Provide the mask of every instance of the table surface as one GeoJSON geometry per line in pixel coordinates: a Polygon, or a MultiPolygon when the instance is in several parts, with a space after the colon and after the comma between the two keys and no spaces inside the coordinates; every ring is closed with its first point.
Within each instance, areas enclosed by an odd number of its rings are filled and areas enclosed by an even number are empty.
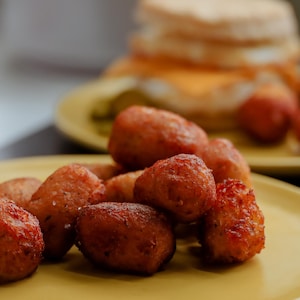
{"type": "Polygon", "coordinates": [[[77,144],[70,140],[59,132],[54,125],[49,125],[31,134],[4,147],[0,148],[0,161],[5,160],[24,157],[39,156],[49,155],[70,154],[93,154],[97,153],[89,149],[83,147],[77,144]]]}
{"type": "Polygon", "coordinates": [[[47,126],[53,122],[53,116],[57,105],[61,98],[62,98],[73,89],[99,76],[101,70],[79,69],[75,69],[38,62],[28,61],[14,55],[11,51],[1,33],[1,21],[0,24],[0,123],[0,148],[12,143],[34,132],[40,128],[47,126]]]}

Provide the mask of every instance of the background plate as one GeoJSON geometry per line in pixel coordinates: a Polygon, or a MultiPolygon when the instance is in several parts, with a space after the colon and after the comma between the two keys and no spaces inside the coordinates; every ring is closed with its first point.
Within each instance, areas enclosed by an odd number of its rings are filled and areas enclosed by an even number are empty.
{"type": "MultiPolygon", "coordinates": [[[[50,300],[62,299],[66,300],[99,299],[113,300],[118,299],[132,300],[151,299],[161,300],[204,299],[232,300],[249,299],[295,299],[300,296],[300,262],[299,258],[300,248],[300,189],[286,183],[260,175],[253,174],[254,188],[257,196],[257,200],[264,213],[266,222],[266,248],[258,255],[248,262],[238,265],[226,267],[205,268],[201,265],[200,260],[196,255],[197,243],[190,240],[179,240],[176,254],[164,271],[158,273],[151,277],[142,277],[117,274],[96,270],[81,254],[74,246],[63,261],[55,264],[43,263],[34,275],[22,281],[0,286],[0,299],[29,300],[50,300]]],[[[27,158],[0,162],[0,181],[23,176],[33,176],[44,179],[60,166],[72,162],[86,163],[97,162],[110,162],[110,156],[92,155],[58,156],[27,158]]]]}
{"type": "MultiPolygon", "coordinates": [[[[109,94],[122,87],[111,84],[111,82],[102,80],[95,80],[76,89],[67,95],[59,103],[55,115],[55,122],[58,129],[71,139],[91,149],[102,152],[107,152],[108,136],[100,135],[97,131],[95,124],[90,118],[90,114],[95,103],[99,101],[103,95],[109,94]]],[[[262,146],[255,143],[248,138],[242,133],[238,131],[229,131],[225,132],[219,132],[209,137],[224,137],[228,138],[234,142],[236,146],[244,156],[248,162],[253,172],[268,174],[289,175],[300,174],[300,156],[294,155],[291,150],[289,137],[281,144],[274,146],[262,146]]]]}

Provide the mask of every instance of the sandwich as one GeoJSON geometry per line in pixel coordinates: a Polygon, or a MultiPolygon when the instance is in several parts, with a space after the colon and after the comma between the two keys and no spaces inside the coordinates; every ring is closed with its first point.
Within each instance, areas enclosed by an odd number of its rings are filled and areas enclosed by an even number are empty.
{"type": "Polygon", "coordinates": [[[225,68],[240,67],[250,67],[271,64],[284,64],[288,61],[293,61],[299,57],[299,42],[297,32],[297,22],[291,6],[286,1],[272,0],[212,0],[208,1],[204,0],[146,0],[141,2],[137,10],[136,17],[140,25],[140,30],[133,34],[130,39],[130,46],[135,54],[144,55],[148,57],[167,57],[187,61],[201,65],[225,68]]]}
{"type": "Polygon", "coordinates": [[[296,18],[290,4],[279,0],[206,0],[144,0],[137,3],[136,18],[141,28],[129,36],[129,52],[126,56],[112,62],[101,76],[101,79],[109,80],[117,83],[126,81],[122,91],[118,90],[112,102],[115,107],[123,107],[135,102],[173,111],[195,122],[208,131],[230,129],[237,127],[235,114],[242,103],[248,99],[256,88],[267,82],[277,82],[295,90],[298,86],[298,77],[297,62],[299,58],[299,42],[296,18]]]}

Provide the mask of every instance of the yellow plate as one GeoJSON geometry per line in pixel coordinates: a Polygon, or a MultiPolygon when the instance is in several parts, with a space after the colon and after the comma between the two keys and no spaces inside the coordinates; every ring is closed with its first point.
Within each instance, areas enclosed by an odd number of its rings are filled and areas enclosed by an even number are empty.
{"type": "MultiPolygon", "coordinates": [[[[300,262],[299,258],[300,248],[300,189],[286,183],[260,175],[253,174],[253,180],[258,202],[265,215],[266,225],[266,248],[251,260],[240,265],[228,267],[203,268],[189,249],[197,245],[179,239],[177,252],[165,270],[158,273],[151,277],[140,277],[103,272],[92,267],[74,246],[61,263],[53,264],[43,263],[32,277],[15,283],[0,286],[0,299],[29,300],[50,300],[62,299],[66,300],[99,299],[113,300],[120,299],[140,300],[153,299],[161,300],[204,299],[241,300],[266,299],[295,299],[300,297],[300,262]]],[[[0,181],[23,176],[33,176],[44,179],[58,167],[71,162],[110,162],[110,156],[93,155],[89,156],[58,156],[27,158],[0,162],[0,181]]]]}
{"type": "MultiPolygon", "coordinates": [[[[119,86],[114,86],[109,82],[95,80],[76,89],[67,95],[59,102],[55,116],[55,122],[60,131],[73,140],[96,151],[107,152],[108,136],[98,134],[94,121],[91,120],[90,115],[93,107],[104,94],[114,93],[115,89],[123,88],[119,86]]],[[[259,146],[252,141],[240,132],[236,131],[230,132],[222,132],[215,134],[209,137],[215,136],[230,138],[245,157],[254,172],[269,174],[287,174],[291,175],[300,173],[300,156],[297,156],[292,153],[288,139],[282,144],[275,146],[259,146]]]]}

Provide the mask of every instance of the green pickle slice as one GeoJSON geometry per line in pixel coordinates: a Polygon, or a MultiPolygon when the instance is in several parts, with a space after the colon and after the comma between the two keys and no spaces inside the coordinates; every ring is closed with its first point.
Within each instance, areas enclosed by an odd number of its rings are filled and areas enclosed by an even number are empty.
{"type": "Polygon", "coordinates": [[[112,98],[102,98],[101,100],[97,100],[94,105],[92,109],[91,115],[92,119],[96,121],[108,118],[112,118],[113,117],[111,114],[111,106],[112,98]]]}
{"type": "Polygon", "coordinates": [[[123,110],[130,106],[135,105],[150,106],[154,106],[151,100],[151,98],[141,91],[137,89],[129,89],[122,92],[118,94],[113,96],[100,99],[96,101],[91,113],[91,117],[95,125],[97,131],[101,134],[109,134],[112,126],[113,119],[123,110]]]}
{"type": "Polygon", "coordinates": [[[139,105],[146,106],[151,104],[151,99],[146,94],[141,91],[137,89],[130,89],[132,90],[128,90],[124,91],[115,97],[111,103],[111,112],[114,117],[123,110],[130,106],[135,105],[139,105]]]}
{"type": "Polygon", "coordinates": [[[109,135],[111,131],[113,120],[111,119],[104,119],[100,120],[97,120],[94,124],[95,127],[97,132],[102,135],[109,135]]]}

